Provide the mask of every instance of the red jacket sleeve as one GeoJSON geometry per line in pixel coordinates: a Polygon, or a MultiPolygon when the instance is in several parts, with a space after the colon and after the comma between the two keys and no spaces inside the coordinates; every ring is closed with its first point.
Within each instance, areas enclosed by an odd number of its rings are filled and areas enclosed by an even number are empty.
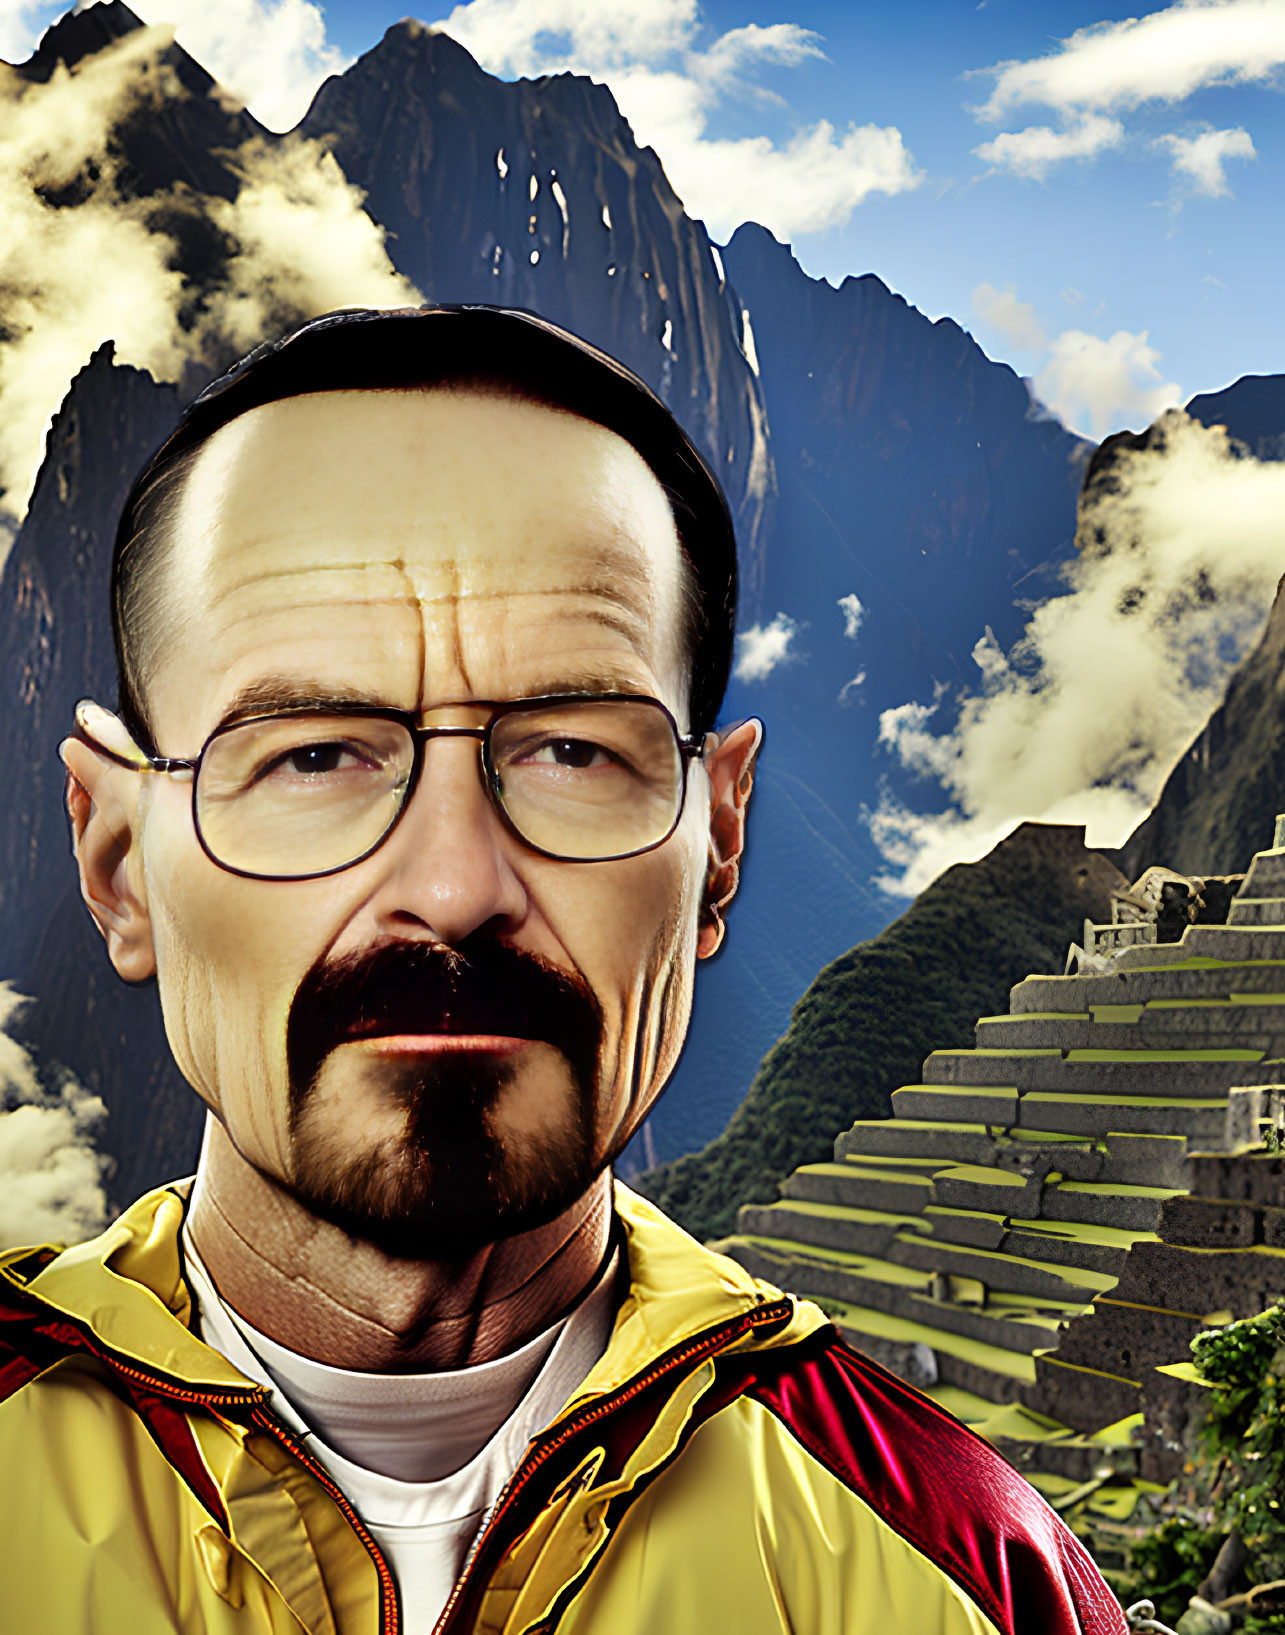
{"type": "Polygon", "coordinates": [[[822,1346],[809,1343],[783,1349],[777,1371],[762,1370],[748,1393],[777,1416],[802,1446],[899,1534],[950,1576],[1004,1635],[1128,1635],[1124,1613],[1083,1546],[1034,1489],[989,1444],[909,1386],[844,1345],[830,1329],[822,1346]]]}

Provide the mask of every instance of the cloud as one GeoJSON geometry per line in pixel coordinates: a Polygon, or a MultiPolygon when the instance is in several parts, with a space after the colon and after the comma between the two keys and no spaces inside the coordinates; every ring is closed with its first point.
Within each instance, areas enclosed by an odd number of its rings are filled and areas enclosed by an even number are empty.
{"type": "Polygon", "coordinates": [[[1025,819],[1088,824],[1090,845],[1118,845],[1149,810],[1170,770],[1217,706],[1230,673],[1260,634],[1282,569],[1279,519],[1285,512],[1285,465],[1233,457],[1223,428],[1205,428],[1176,409],[1163,418],[1160,446],[1118,453],[1114,487],[1100,484],[1085,502],[1081,538],[1092,542],[1066,570],[1067,591],[1034,609],[1021,640],[1006,654],[988,631],[974,651],[979,681],[958,700],[951,720],[941,690],[931,703],[910,702],[882,714],[881,741],[904,769],[939,784],[951,803],[945,813],[920,813],[886,791],[870,820],[875,839],[892,867],[882,885],[913,895],[952,862],[977,858],[1025,819]]]}
{"type": "Polygon", "coordinates": [[[1231,196],[1223,165],[1228,158],[1254,159],[1257,155],[1252,139],[1242,127],[1219,130],[1207,130],[1193,137],[1184,137],[1170,134],[1159,138],[1157,144],[1173,153],[1173,169],[1175,174],[1189,183],[1192,191],[1210,198],[1231,196]]]}
{"type": "Polygon", "coordinates": [[[39,15],[47,9],[42,0],[0,0],[0,60],[11,64],[26,60],[37,43],[39,15]]]}
{"type": "Polygon", "coordinates": [[[850,593],[838,599],[838,606],[843,614],[845,639],[855,640],[865,615],[865,608],[855,593],[850,593]]]}
{"type": "Polygon", "coordinates": [[[996,76],[989,100],[976,111],[985,120],[998,121],[1015,107],[1038,103],[1064,112],[1128,110],[1150,101],[1178,103],[1205,86],[1265,82],[1285,60],[1285,0],[1182,0],[1177,4],[1120,22],[1104,22],[1079,29],[1045,57],[997,64],[979,72],[996,76]]]}
{"type": "Polygon", "coordinates": [[[1036,126],[1013,132],[1003,132],[973,150],[974,154],[995,169],[1008,170],[1026,178],[1042,180],[1052,165],[1071,159],[1091,159],[1106,149],[1117,147],[1124,138],[1124,127],[1116,120],[1092,114],[1084,116],[1076,125],[1063,130],[1055,130],[1048,126],[1036,126]]]}
{"type": "Polygon", "coordinates": [[[601,6],[598,0],[474,0],[455,7],[448,17],[433,26],[440,27],[477,56],[491,72],[531,76],[541,73],[550,57],[578,56],[618,68],[634,61],[658,61],[689,48],[699,23],[697,0],[638,0],[630,6],[601,6]]]}
{"type": "Polygon", "coordinates": [[[104,1104],[61,1069],[52,1088],[42,1083],[30,1054],[6,1032],[11,1021],[30,1002],[0,981],[0,1247],[45,1243],[76,1243],[102,1229],[108,1214],[103,1182],[112,1165],[94,1147],[95,1136],[105,1116],[104,1104]]]}
{"type": "Polygon", "coordinates": [[[189,310],[192,293],[174,267],[175,243],[152,225],[158,200],[130,198],[120,189],[110,139],[116,124],[133,109],[153,109],[185,93],[159,56],[173,37],[170,30],[156,26],[132,32],[68,71],[60,66],[46,84],[28,84],[14,75],[0,75],[0,279],[4,292],[5,331],[0,351],[0,534],[10,534],[24,510],[43,452],[45,431],[73,376],[104,339],[115,339],[117,357],[169,382],[180,379],[188,363],[242,348],[297,318],[348,304],[389,305],[417,299],[411,286],[395,274],[383,250],[382,233],[360,207],[360,197],[319,145],[296,139],[248,142],[230,161],[241,182],[235,199],[209,199],[182,189],[169,201],[177,211],[203,214],[229,236],[233,249],[224,284],[212,291],[195,320],[189,310]],[[74,186],[77,201],[55,209],[41,195],[74,186]]]}
{"type": "Polygon", "coordinates": [[[1033,305],[1017,300],[1015,286],[1009,285],[1002,290],[985,281],[972,291],[971,300],[973,310],[981,321],[1000,334],[1008,345],[1019,351],[1042,352],[1047,343],[1045,334],[1035,315],[1033,305]]]}
{"type": "Polygon", "coordinates": [[[231,261],[227,281],[208,301],[208,325],[239,349],[246,349],[299,314],[311,316],[343,306],[413,304],[421,299],[415,288],[392,269],[384,247],[383,234],[361,207],[364,194],[345,179],[333,156],[316,142],[290,136],[275,144],[259,140],[246,142],[228,161],[242,183],[234,199],[209,198],[205,212],[240,248],[231,261]]]}
{"type": "MultiPolygon", "coordinates": [[[[1158,366],[1161,353],[1149,344],[1147,331],[1135,334],[1121,330],[1106,339],[1079,329],[1070,329],[1048,339],[1030,303],[1019,301],[1014,284],[999,288],[986,281],[972,291],[973,312],[1014,350],[1042,358],[1042,364],[1030,385],[1035,397],[1031,410],[1038,416],[1049,412],[1065,424],[1096,439],[1125,422],[1146,425],[1181,398],[1178,384],[1165,381],[1158,366]]],[[[1063,290],[1063,297],[1082,302],[1079,291],[1063,290]]]]}
{"type": "Polygon", "coordinates": [[[826,60],[818,35],[795,24],[750,25],[726,31],[709,49],[691,57],[692,64],[711,85],[732,90],[747,89],[757,99],[768,98],[779,103],[782,99],[756,86],[742,86],[742,76],[752,72],[759,62],[769,60],[788,67],[800,66],[810,59],[826,60]]]}
{"type": "Polygon", "coordinates": [[[119,197],[107,138],[127,112],[179,93],[177,84],[158,59],[172,35],[162,28],[135,32],[80,64],[73,74],[59,67],[46,85],[28,85],[15,75],[0,76],[0,216],[7,230],[0,238],[0,284],[4,286],[5,341],[0,347],[0,483],[10,515],[21,515],[42,454],[45,428],[74,374],[104,337],[115,335],[123,355],[162,378],[174,379],[187,349],[176,320],[182,280],[169,266],[172,241],[148,230],[142,205],[119,197]],[[79,179],[86,185],[82,203],[52,210],[38,192],[68,188],[79,179]]]}
{"type": "Polygon", "coordinates": [[[732,140],[711,139],[702,134],[693,141],[673,140],[681,121],[642,132],[639,139],[657,149],[670,180],[692,214],[705,221],[714,237],[725,238],[744,220],[759,221],[784,240],[846,224],[855,208],[876,192],[892,195],[914,188],[921,179],[895,127],[852,126],[839,138],[830,122],[823,119],[779,146],[764,136],[732,140]]]}
{"type": "Polygon", "coordinates": [[[262,123],[278,133],[292,127],[301,119],[324,77],[342,72],[352,60],[327,42],[322,8],[303,0],[208,0],[132,0],[131,8],[144,21],[174,25],[178,43],[205,68],[262,123]]]}
{"type": "Polygon", "coordinates": [[[780,664],[796,661],[799,655],[792,645],[804,626],[781,611],[769,623],[752,626],[738,633],[736,640],[736,659],[733,673],[736,679],[748,682],[764,681],[780,664]]]}
{"type": "Polygon", "coordinates": [[[1148,332],[1132,333],[1122,330],[1105,339],[1074,328],[1057,335],[1050,344],[1050,359],[1034,378],[1035,394],[1070,427],[1098,439],[1123,420],[1145,425],[1181,399],[1178,384],[1164,381],[1158,366],[1161,354],[1148,343],[1148,332]]]}
{"type": "Polygon", "coordinates": [[[846,224],[855,208],[873,193],[896,194],[917,186],[921,178],[896,126],[850,125],[841,133],[825,118],[796,130],[781,142],[765,135],[723,139],[710,134],[711,122],[725,98],[780,105],[781,99],[757,83],[764,68],[796,67],[823,57],[819,35],[791,23],[743,26],[723,33],[699,49],[700,18],[695,0],[639,0],[630,7],[603,7],[594,0],[468,0],[435,24],[470,50],[490,73],[512,76],[572,71],[607,81],[640,144],[653,146],[688,210],[705,221],[715,236],[726,236],[745,219],[760,221],[783,239],[846,224]]]}

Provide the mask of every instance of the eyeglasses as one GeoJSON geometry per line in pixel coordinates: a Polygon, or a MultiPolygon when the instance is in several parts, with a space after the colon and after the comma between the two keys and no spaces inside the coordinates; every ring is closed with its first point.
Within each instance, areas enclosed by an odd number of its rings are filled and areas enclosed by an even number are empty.
{"type": "Polygon", "coordinates": [[[548,696],[507,702],[470,701],[457,707],[488,712],[485,726],[420,726],[413,712],[362,706],[290,711],[247,718],[216,729],[195,759],[122,755],[90,733],[78,708],[76,736],[129,769],[193,776],[192,818],[200,845],[213,862],[236,875],[265,880],[309,879],[332,874],[364,860],[388,838],[417,788],[424,765],[424,745],[434,737],[471,737],[480,741],[479,774],[492,803],[508,830],[533,851],[553,859],[582,862],[618,860],[652,850],[670,837],[683,814],[689,762],[703,753],[706,738],[683,737],[667,707],[652,697],[608,693],[548,696]]]}

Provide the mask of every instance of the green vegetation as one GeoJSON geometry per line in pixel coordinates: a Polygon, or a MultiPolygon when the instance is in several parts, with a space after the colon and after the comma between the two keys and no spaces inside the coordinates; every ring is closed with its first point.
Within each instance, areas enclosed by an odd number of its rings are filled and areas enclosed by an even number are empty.
{"type": "Polygon", "coordinates": [[[1138,1574],[1136,1583],[1130,1580],[1129,1596],[1144,1596],[1155,1604],[1161,1618],[1177,1619],[1208,1574],[1223,1541],[1223,1534],[1200,1525],[1194,1514],[1171,1516],[1145,1533],[1132,1547],[1131,1564],[1138,1574]]]}
{"type": "Polygon", "coordinates": [[[921,1063],[934,1048],[971,1046],[976,1018],[1007,1009],[1010,988],[1031,973],[1061,971],[1069,944],[1080,937],[1084,918],[1109,918],[1109,892],[1120,878],[1105,860],[1084,848],[1079,830],[1025,824],[978,864],[954,866],[923,892],[896,923],[823,969],[795,1007],[789,1029],[765,1058],[746,1097],[722,1135],[704,1149],[645,1174],[638,1186],[698,1238],[729,1235],[741,1204],[775,1200],[779,1182],[800,1165],[830,1158],[835,1137],[858,1119],[888,1117],[890,1091],[918,1080],[921,1063]]]}
{"type": "Polygon", "coordinates": [[[1133,1545],[1130,1566],[1136,1574],[1137,1592],[1155,1601],[1161,1618],[1175,1622],[1221,1552],[1236,1563],[1215,1592],[1222,1604],[1236,1606],[1237,1627],[1249,1635],[1279,1633],[1285,1608],[1285,1499],[1285,1306],[1275,1305],[1259,1316],[1199,1335],[1192,1343],[1194,1362],[1187,1371],[1208,1387],[1190,1470],[1172,1489],[1165,1522],[1133,1545]]]}

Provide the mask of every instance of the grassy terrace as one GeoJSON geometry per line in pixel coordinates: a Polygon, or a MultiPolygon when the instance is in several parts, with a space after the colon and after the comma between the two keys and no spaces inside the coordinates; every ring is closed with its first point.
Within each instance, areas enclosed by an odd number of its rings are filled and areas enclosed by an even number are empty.
{"type": "Polygon", "coordinates": [[[765,1213],[776,1211],[791,1214],[811,1215],[828,1220],[848,1221],[860,1225],[892,1225],[927,1235],[932,1229],[921,1215],[910,1215],[855,1206],[839,1205],[794,1197],[790,1197],[773,1204],[753,1207],[765,1213]]]}
{"type": "MultiPolygon", "coordinates": [[[[1088,1439],[1010,1399],[1018,1388],[1025,1401],[1088,1424],[1094,1405],[1120,1402],[1118,1376],[1056,1355],[1066,1323],[1111,1300],[1132,1248],[1160,1245],[1157,1228],[1166,1201],[1183,1195],[1184,1153],[1223,1141],[1231,1087],[1285,1075],[1285,932],[1249,924],[1198,929],[1188,945],[1210,952],[1127,950],[1110,971],[1028,977],[1016,983],[1007,1015],[980,1015],[972,1049],[947,1033],[924,1059],[922,1081],[910,1084],[890,1075],[892,1119],[860,1118],[838,1137],[838,1161],[797,1171],[799,1197],[789,1182],[779,1231],[766,1233],[761,1212],[740,1239],[769,1278],[817,1297],[854,1344],[924,1345],[941,1359],[943,1379],[929,1394],[992,1437],[1081,1449],[1037,1481],[1058,1501],[1076,1493],[1075,1471],[1093,1471],[1092,1448],[1127,1445],[1130,1420],[1088,1439]],[[808,1220],[826,1221],[829,1244],[847,1241],[834,1222],[893,1229],[893,1238],[864,1237],[878,1255],[796,1241],[813,1233],[808,1220]]],[[[1098,1482],[1102,1513],[1126,1514],[1141,1487],[1098,1482]]],[[[1285,1250],[1261,1245],[1248,1252],[1264,1257],[1263,1285],[1285,1284],[1285,1250]]],[[[1164,1249],[1160,1255],[1209,1255],[1211,1302],[1219,1258],[1245,1249],[1164,1249]]],[[[1199,1288],[1206,1275],[1188,1262],[1183,1276],[1199,1288]]]]}
{"type": "Polygon", "coordinates": [[[935,1351],[944,1352],[982,1368],[1028,1383],[1034,1383],[1035,1371],[1033,1356],[982,1342],[871,1308],[852,1305],[834,1300],[825,1300],[825,1309],[843,1332],[852,1334],[858,1347],[862,1335],[896,1342],[925,1344],[935,1351]]]}
{"type": "Polygon", "coordinates": [[[1129,1247],[1140,1241],[1160,1241],[1155,1233],[1072,1220],[1051,1219],[1044,1217],[1025,1219],[1011,1216],[1007,1223],[1009,1230],[1036,1233],[1111,1247],[1129,1247]]]}
{"type": "MultiPolygon", "coordinates": [[[[1183,1189],[1113,1183],[1071,1181],[1058,1179],[1055,1183],[1058,1191],[1065,1194],[1082,1194],[1089,1197],[1132,1197],[1162,1201],[1170,1197],[1181,1195],[1183,1189]]],[[[1056,1178],[1050,1173],[1049,1182],[1056,1178]]]]}
{"type": "Polygon", "coordinates": [[[873,1257],[827,1247],[801,1244],[794,1241],[755,1234],[739,1235],[729,1242],[750,1244],[766,1256],[787,1265],[820,1262],[871,1280],[897,1287],[919,1290],[930,1288],[933,1273],[873,1257]]]}
{"type": "Polygon", "coordinates": [[[935,1253],[941,1256],[940,1269],[948,1274],[955,1270],[952,1261],[956,1262],[964,1276],[969,1275],[972,1268],[993,1270],[1011,1276],[1019,1270],[1045,1276],[1051,1283],[1064,1285],[1083,1292],[1087,1300],[1114,1287],[1118,1281],[1115,1277],[1064,1264],[1044,1261],[999,1250],[987,1250],[968,1245],[955,1244],[945,1240],[935,1240],[931,1246],[935,1253]]]}

